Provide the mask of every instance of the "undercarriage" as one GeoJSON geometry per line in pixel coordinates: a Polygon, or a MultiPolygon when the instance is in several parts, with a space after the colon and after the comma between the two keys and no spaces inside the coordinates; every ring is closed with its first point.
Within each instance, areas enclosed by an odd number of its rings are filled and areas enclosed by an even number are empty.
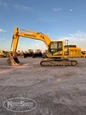
{"type": "MultiPolygon", "coordinates": [[[[77,65],[77,61],[76,60],[62,59],[56,59],[47,58],[43,59],[40,63],[41,66],[76,66],[77,65]]],[[[20,65],[20,62],[17,57],[14,57],[13,56],[9,57],[9,59],[7,61],[9,65],[16,66],[20,65]]]]}
{"type": "Polygon", "coordinates": [[[40,63],[41,66],[76,66],[77,65],[77,61],[76,60],[62,59],[48,59],[46,60],[42,60],[40,63]]]}

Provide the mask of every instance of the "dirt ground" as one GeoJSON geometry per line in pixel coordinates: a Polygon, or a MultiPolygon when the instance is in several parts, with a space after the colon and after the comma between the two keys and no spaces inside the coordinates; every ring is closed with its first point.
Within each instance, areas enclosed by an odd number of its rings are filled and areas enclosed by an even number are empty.
{"type": "Polygon", "coordinates": [[[26,58],[20,57],[19,59],[22,64],[20,65],[22,66],[9,66],[6,62],[7,58],[0,58],[0,115],[86,115],[86,58],[77,58],[76,60],[78,61],[78,65],[74,67],[68,67],[70,66],[65,67],[59,66],[61,67],[56,66],[48,67],[42,67],[40,66],[40,62],[41,58],[26,58]],[[33,99],[37,104],[36,108],[34,110],[26,112],[18,112],[10,111],[5,108],[4,109],[3,103],[8,99],[12,98],[16,98],[17,97],[21,97],[33,99]]]}

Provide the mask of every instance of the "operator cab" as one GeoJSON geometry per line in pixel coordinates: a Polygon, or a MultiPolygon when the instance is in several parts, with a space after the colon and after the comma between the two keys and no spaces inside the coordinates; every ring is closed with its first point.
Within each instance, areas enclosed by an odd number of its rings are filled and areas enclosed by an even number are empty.
{"type": "Polygon", "coordinates": [[[64,47],[63,41],[52,41],[50,44],[48,51],[52,53],[52,55],[57,52],[63,51],[63,45],[64,47]]]}

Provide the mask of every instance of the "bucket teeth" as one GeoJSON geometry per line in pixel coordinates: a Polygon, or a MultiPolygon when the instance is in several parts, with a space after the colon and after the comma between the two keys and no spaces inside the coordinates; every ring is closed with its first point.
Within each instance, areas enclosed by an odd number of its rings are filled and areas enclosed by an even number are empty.
{"type": "Polygon", "coordinates": [[[10,56],[8,60],[7,58],[7,62],[9,65],[16,66],[20,65],[20,62],[17,57],[10,56]]]}

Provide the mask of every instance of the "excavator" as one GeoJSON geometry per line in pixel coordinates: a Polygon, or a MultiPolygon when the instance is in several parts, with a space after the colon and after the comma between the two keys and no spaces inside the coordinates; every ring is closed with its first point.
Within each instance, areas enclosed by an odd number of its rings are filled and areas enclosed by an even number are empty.
{"type": "Polygon", "coordinates": [[[14,27],[14,31],[13,33],[11,45],[12,51],[9,52],[9,59],[7,61],[9,64],[14,66],[19,65],[21,64],[17,57],[16,52],[19,40],[19,37],[29,38],[32,39],[39,40],[44,42],[48,50],[46,54],[46,57],[48,58],[43,58],[40,63],[41,66],[75,66],[77,65],[77,61],[75,60],[70,60],[66,57],[68,56],[65,56],[64,51],[64,41],[58,41],[60,40],[54,41],[52,41],[47,35],[40,32],[36,32],[29,30],[19,29],[21,28],[16,27],[15,29],[14,27]]]}

